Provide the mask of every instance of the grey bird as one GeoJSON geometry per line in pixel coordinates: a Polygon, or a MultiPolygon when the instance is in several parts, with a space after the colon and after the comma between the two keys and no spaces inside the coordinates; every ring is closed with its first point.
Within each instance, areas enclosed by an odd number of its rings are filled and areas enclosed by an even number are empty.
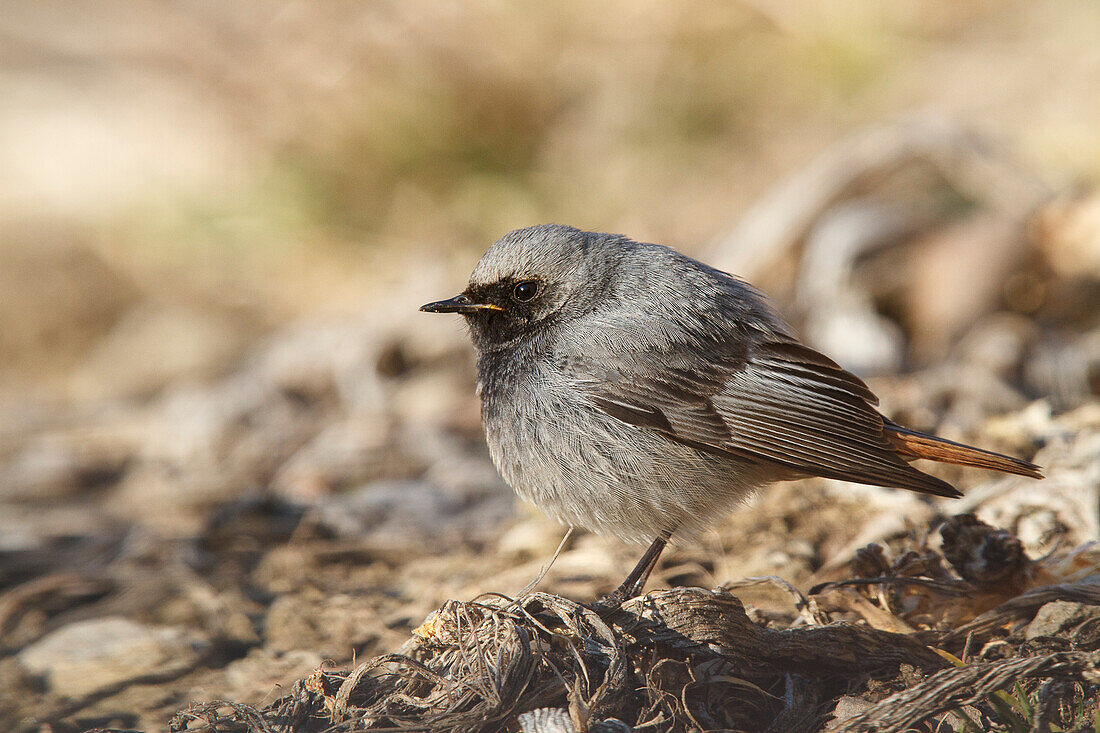
{"type": "Polygon", "coordinates": [[[664,246],[558,225],[543,225],[513,231],[494,243],[479,261],[461,295],[422,306],[422,311],[465,315],[476,351],[483,422],[492,459],[504,479],[519,495],[567,525],[610,534],[630,543],[653,542],[626,580],[604,602],[614,606],[640,592],[668,540],[689,538],[711,525],[758,488],[777,481],[816,476],[951,497],[962,496],[951,484],[913,468],[908,461],[921,458],[1043,478],[1037,465],[904,428],[878,413],[876,397],[863,381],[799,340],[761,293],[747,283],[664,246]]]}

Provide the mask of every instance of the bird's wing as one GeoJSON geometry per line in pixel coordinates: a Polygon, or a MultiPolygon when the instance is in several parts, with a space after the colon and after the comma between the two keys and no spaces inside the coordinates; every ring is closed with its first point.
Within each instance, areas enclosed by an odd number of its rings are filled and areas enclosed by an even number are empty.
{"type": "Polygon", "coordinates": [[[704,345],[692,339],[626,355],[573,358],[562,367],[597,407],[623,422],[662,433],[668,438],[701,450],[781,466],[793,473],[903,488],[944,496],[960,496],[949,484],[916,470],[900,457],[884,433],[884,418],[876,411],[877,398],[860,379],[818,352],[779,332],[712,341],[704,345]]]}

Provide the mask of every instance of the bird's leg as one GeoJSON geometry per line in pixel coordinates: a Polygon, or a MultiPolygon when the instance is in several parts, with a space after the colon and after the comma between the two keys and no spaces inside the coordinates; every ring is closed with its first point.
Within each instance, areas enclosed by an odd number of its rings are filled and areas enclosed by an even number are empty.
{"type": "Polygon", "coordinates": [[[655,539],[621,585],[610,594],[599,602],[600,606],[612,609],[617,609],[626,600],[639,594],[644,587],[670,537],[670,533],[663,533],[655,539]]]}

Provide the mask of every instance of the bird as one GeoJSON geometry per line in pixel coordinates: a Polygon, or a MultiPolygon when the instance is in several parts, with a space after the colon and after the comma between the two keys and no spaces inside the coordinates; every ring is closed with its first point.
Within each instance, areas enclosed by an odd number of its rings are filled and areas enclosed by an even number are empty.
{"type": "Polygon", "coordinates": [[[625,236],[547,223],[510,232],[488,247],[460,295],[421,306],[422,312],[462,314],[477,353],[477,385],[486,440],[493,463],[515,493],[571,528],[583,528],[648,548],[628,576],[603,602],[613,608],[641,592],[667,543],[689,540],[713,525],[754,492],[774,482],[813,477],[903,489],[943,497],[963,496],[954,486],[911,465],[918,458],[1040,478],[1042,469],[1031,463],[901,426],[877,411],[878,399],[864,381],[800,340],[762,293],[747,282],[665,246],[635,241],[625,236]]]}

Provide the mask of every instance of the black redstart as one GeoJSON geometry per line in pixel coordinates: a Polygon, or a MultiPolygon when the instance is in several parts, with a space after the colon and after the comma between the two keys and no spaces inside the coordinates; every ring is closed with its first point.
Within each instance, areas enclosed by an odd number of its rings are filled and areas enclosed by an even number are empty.
{"type": "Polygon", "coordinates": [[[962,495],[948,483],[913,468],[908,461],[921,458],[1042,478],[1038,466],[901,427],[876,411],[877,398],[860,379],[797,339],[762,294],[745,282],[663,246],[557,225],[542,225],[511,232],[492,245],[478,263],[462,295],[423,306],[421,311],[464,314],[478,355],[478,385],[488,446],[496,467],[516,492],[566,524],[652,545],[621,586],[605,602],[615,605],[640,592],[666,543],[673,537],[687,537],[716,522],[751,491],[775,481],[816,476],[953,497],[962,495]]]}

